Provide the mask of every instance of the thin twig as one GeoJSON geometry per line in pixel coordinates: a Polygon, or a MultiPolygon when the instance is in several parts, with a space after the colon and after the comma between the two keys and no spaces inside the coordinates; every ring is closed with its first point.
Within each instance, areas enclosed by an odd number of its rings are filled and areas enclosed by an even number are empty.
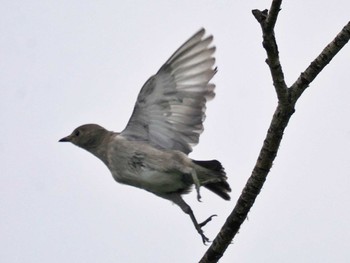
{"type": "Polygon", "coordinates": [[[273,0],[269,11],[269,14],[266,20],[265,30],[268,32],[271,31],[273,31],[276,23],[279,12],[281,10],[281,6],[282,0],[273,0]]]}
{"type": "Polygon", "coordinates": [[[280,9],[281,4],[282,0],[274,0],[271,5],[270,11],[264,10],[265,11],[255,10],[251,11],[256,19],[257,19],[261,26],[263,34],[263,46],[267,52],[267,58],[266,62],[269,66],[274,85],[277,95],[278,99],[281,104],[288,104],[288,89],[284,78],[284,74],[280,63],[278,47],[275,38],[274,28],[280,9]]]}
{"type": "Polygon", "coordinates": [[[291,86],[290,90],[291,96],[291,100],[295,102],[301,95],[309,85],[323,69],[335,56],[346,44],[349,40],[350,36],[350,21],[340,32],[333,41],[328,44],[320,54],[299,77],[295,83],[291,86]]]}

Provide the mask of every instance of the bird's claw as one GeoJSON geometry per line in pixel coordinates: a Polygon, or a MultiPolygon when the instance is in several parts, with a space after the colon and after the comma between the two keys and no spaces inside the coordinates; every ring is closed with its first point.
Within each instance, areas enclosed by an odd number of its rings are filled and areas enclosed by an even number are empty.
{"type": "Polygon", "coordinates": [[[206,225],[209,221],[211,221],[214,216],[218,216],[216,215],[212,215],[204,221],[202,223],[198,224],[198,228],[197,229],[198,233],[201,235],[202,239],[204,245],[207,245],[207,243],[211,242],[204,234],[202,229],[201,228],[206,225]]]}
{"type": "Polygon", "coordinates": [[[207,241],[208,243],[211,242],[203,233],[204,232],[200,233],[201,237],[202,237],[202,241],[204,245],[207,245],[207,241]]]}
{"type": "Polygon", "coordinates": [[[201,196],[199,191],[199,187],[197,190],[197,199],[199,202],[203,202],[201,200],[201,196]]]}

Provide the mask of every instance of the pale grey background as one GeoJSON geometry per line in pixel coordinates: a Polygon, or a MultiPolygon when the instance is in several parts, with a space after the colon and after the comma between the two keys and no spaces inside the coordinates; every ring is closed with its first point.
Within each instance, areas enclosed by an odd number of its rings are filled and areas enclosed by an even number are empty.
{"type": "MultiPolygon", "coordinates": [[[[197,262],[206,250],[187,215],[171,203],[140,190],[115,183],[106,167],[92,155],[72,145],[57,143],[58,139],[70,133],[78,125],[94,122],[116,131],[123,129],[130,115],[139,90],[148,77],[156,71],[180,45],[202,26],[215,37],[218,73],[215,77],[217,96],[208,106],[204,132],[191,157],[199,159],[218,158],[225,167],[233,190],[231,202],[226,202],[203,189],[203,203],[198,203],[193,193],[186,197],[200,221],[215,212],[219,216],[204,228],[206,235],[213,239],[233,207],[254,165],[276,104],[276,97],[268,69],[264,61],[266,56],[261,44],[261,29],[251,14],[251,9],[270,7],[270,1],[52,1],[48,0],[22,1],[1,1],[0,16],[0,158],[1,162],[0,183],[0,262],[197,262]]],[[[347,45],[304,94],[288,127],[277,158],[261,194],[238,235],[220,262],[350,262],[350,220],[350,128],[349,117],[350,49],[347,45]]],[[[284,1],[276,29],[276,33],[287,82],[289,86],[311,61],[350,19],[350,4],[348,0],[324,1],[298,1],[284,1]]]]}

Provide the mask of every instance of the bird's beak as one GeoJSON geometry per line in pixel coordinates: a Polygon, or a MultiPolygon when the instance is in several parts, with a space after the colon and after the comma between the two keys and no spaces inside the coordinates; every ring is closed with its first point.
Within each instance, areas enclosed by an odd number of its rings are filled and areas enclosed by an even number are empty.
{"type": "Polygon", "coordinates": [[[70,142],[72,137],[70,134],[69,136],[67,136],[59,140],[59,142],[70,142]]]}

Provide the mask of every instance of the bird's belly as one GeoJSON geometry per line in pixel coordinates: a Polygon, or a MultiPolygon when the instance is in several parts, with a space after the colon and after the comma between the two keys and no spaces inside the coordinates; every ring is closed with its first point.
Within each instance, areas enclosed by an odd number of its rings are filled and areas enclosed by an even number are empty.
{"type": "Polygon", "coordinates": [[[175,172],[161,172],[148,170],[144,170],[137,173],[132,173],[128,172],[127,174],[122,172],[111,172],[114,178],[118,183],[126,184],[146,190],[152,192],[156,194],[168,193],[182,191],[186,191],[190,186],[192,184],[187,176],[187,175],[180,174],[175,172]]]}
{"type": "Polygon", "coordinates": [[[186,161],[186,155],[176,151],[163,151],[146,144],[142,144],[139,142],[127,141],[122,139],[118,141],[118,145],[110,148],[108,155],[108,161],[107,165],[116,181],[120,183],[126,184],[147,190],[156,194],[175,192],[182,191],[187,191],[192,184],[192,178],[190,174],[191,168],[186,161]]]}

